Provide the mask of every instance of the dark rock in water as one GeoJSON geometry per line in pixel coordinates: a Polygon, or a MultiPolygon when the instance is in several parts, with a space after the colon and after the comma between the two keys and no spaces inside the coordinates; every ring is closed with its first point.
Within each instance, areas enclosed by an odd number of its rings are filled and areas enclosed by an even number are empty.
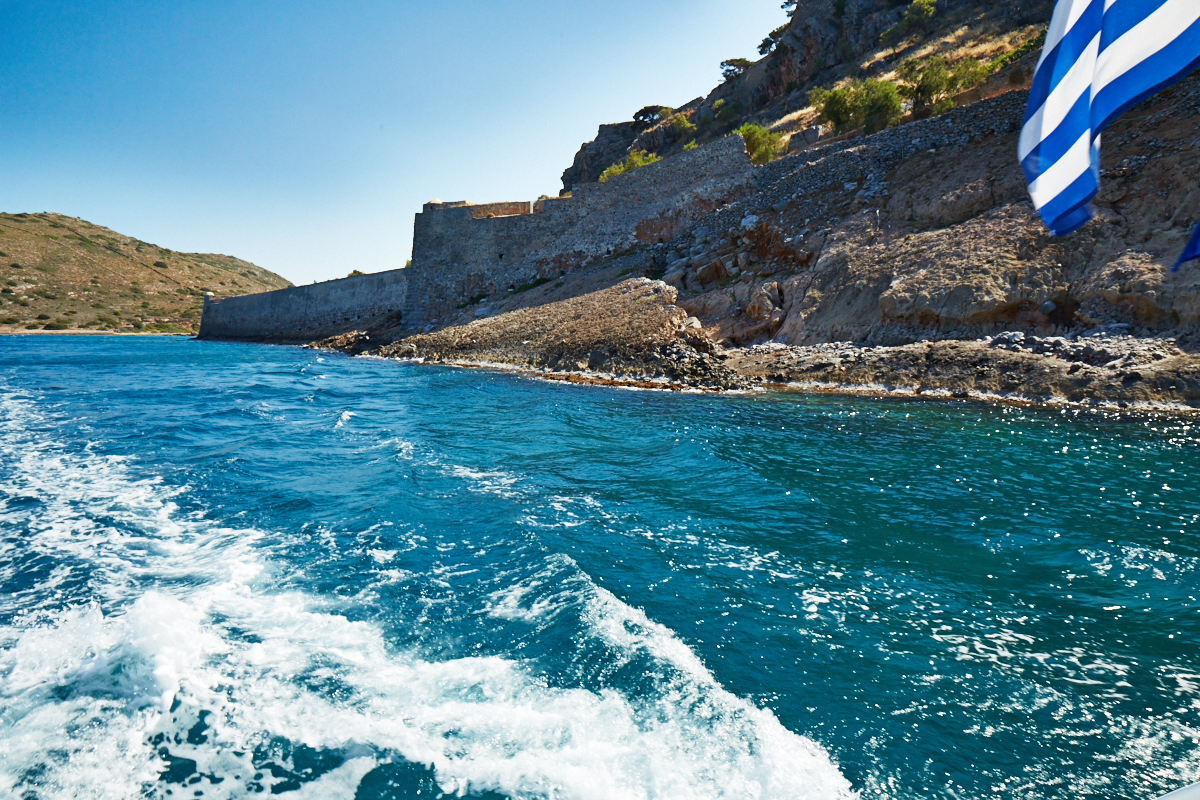
{"type": "Polygon", "coordinates": [[[347,353],[351,355],[359,355],[372,347],[370,335],[363,331],[353,331],[308,344],[303,347],[307,349],[313,349],[332,350],[347,353]]]}

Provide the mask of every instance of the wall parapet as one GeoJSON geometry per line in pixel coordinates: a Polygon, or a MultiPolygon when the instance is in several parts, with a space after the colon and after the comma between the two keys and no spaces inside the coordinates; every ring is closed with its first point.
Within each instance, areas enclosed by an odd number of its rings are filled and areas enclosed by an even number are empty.
{"type": "Polygon", "coordinates": [[[406,304],[408,277],[405,270],[392,270],[255,294],[220,298],[206,294],[198,338],[256,341],[306,342],[355,329],[364,320],[396,315],[397,321],[406,304]]]}

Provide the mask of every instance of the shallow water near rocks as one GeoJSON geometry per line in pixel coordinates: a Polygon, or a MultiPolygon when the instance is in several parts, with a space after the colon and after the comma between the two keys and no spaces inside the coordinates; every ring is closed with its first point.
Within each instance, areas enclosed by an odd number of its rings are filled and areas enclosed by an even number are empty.
{"type": "Polygon", "coordinates": [[[507,375],[358,359],[295,349],[159,338],[0,338],[0,795],[25,798],[154,797],[539,798],[1009,798],[1151,798],[1200,778],[1199,431],[1190,418],[1114,417],[976,405],[792,396],[709,397],[552,384],[507,375]]]}

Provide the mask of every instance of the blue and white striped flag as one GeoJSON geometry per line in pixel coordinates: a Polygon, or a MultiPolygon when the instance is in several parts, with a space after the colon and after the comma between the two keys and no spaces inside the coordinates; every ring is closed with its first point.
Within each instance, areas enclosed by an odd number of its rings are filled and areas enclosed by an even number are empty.
{"type": "MultiPolygon", "coordinates": [[[[1035,74],[1018,154],[1028,179],[1031,197],[1053,235],[1062,236],[1079,229],[1092,217],[1088,205],[1099,189],[1099,153],[1101,132],[1124,111],[1188,75],[1200,62],[1200,0],[1058,0],[1047,34],[1045,47],[1035,74]]],[[[1178,262],[1200,257],[1200,227],[1178,262]]]]}

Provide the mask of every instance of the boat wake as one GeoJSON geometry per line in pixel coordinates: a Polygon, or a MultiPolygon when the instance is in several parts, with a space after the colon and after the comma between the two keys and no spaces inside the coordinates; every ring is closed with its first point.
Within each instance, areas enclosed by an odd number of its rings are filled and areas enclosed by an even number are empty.
{"type": "Polygon", "coordinates": [[[263,531],[221,520],[197,502],[191,489],[136,475],[134,464],[56,439],[56,420],[28,399],[5,391],[0,400],[0,719],[0,792],[27,798],[179,797],[238,798],[267,792],[292,797],[405,797],[486,795],[515,798],[849,798],[852,788],[819,745],[784,728],[772,714],[728,693],[676,635],[595,585],[564,556],[551,556],[544,574],[493,591],[486,613],[496,619],[547,619],[557,614],[578,615],[582,651],[605,661],[596,674],[649,663],[643,682],[626,685],[548,679],[521,659],[497,655],[440,659],[394,646],[379,626],[338,614],[338,602],[319,594],[281,588],[275,576],[288,570],[263,531]],[[533,584],[552,580],[557,596],[533,584]]]}

